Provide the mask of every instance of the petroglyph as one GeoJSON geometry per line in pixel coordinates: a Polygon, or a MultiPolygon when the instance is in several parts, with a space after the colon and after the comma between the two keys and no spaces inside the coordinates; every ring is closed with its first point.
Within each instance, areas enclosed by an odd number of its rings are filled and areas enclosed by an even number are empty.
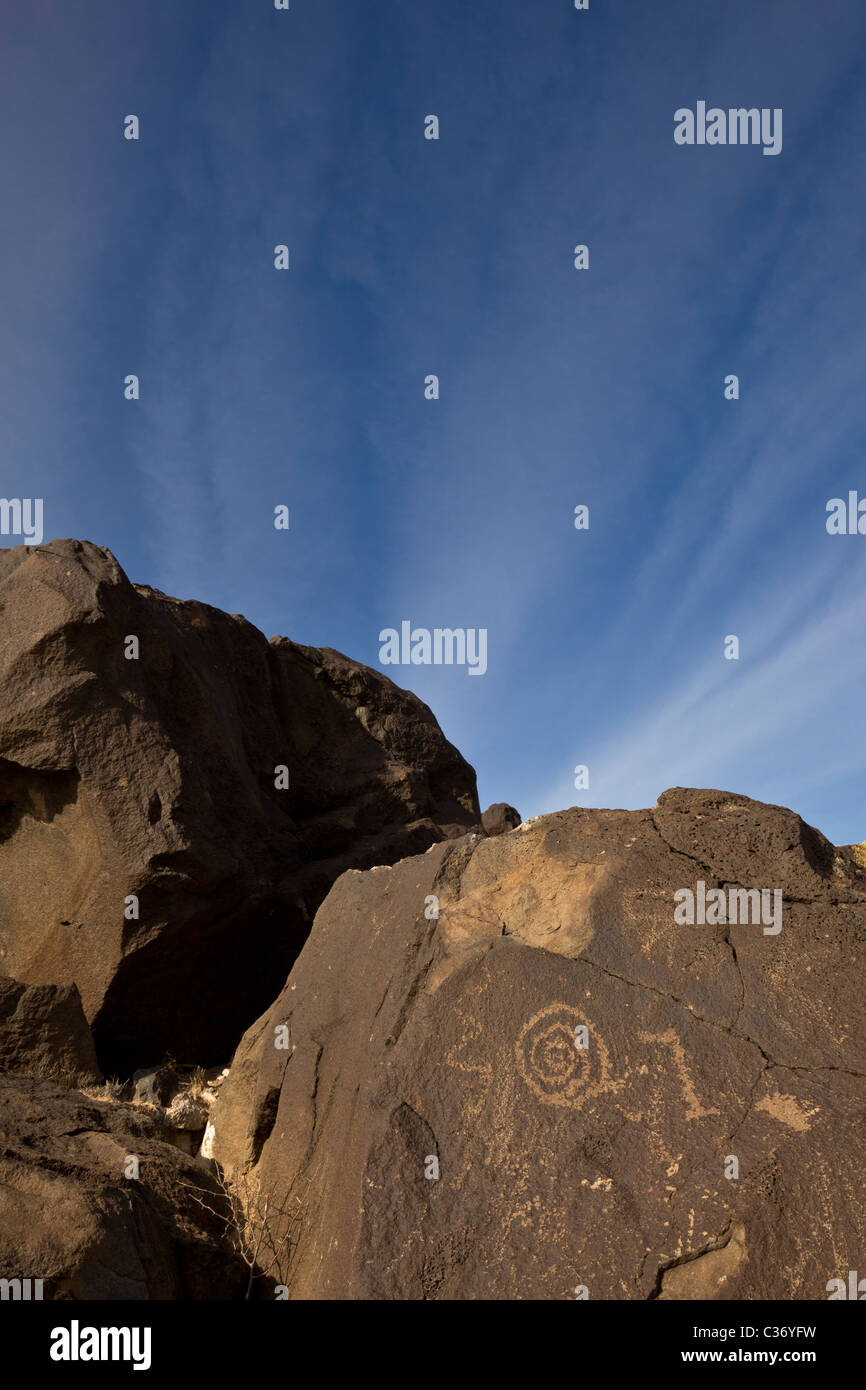
{"type": "MultiPolygon", "coordinates": [[[[646,1064],[623,1066],[620,1076],[614,1075],[608,1049],[599,1034],[576,1007],[563,1002],[555,1002],[538,1011],[524,1025],[515,1044],[515,1057],[520,1077],[543,1103],[579,1109],[592,1097],[621,1092],[633,1077],[647,1075],[646,1064]],[[577,1029],[589,1029],[589,1046],[582,1050],[574,1044],[577,1029]]],[[[656,1048],[662,1044],[671,1050],[686,1106],[685,1118],[691,1120],[720,1114],[718,1107],[704,1107],[698,1096],[682,1042],[674,1029],[670,1028],[663,1033],[639,1032],[640,1039],[656,1048]]],[[[790,1124],[795,1123],[786,1110],[785,1121],[790,1124]]],[[[639,1120],[640,1113],[625,1118],[639,1120]]],[[[774,1111],[776,1119],[784,1117],[774,1111]]]]}
{"type": "Polygon", "coordinates": [[[685,1053],[682,1043],[673,1027],[658,1035],[646,1032],[638,1033],[641,1040],[654,1044],[663,1043],[671,1048],[684,1097],[687,1104],[686,1119],[695,1119],[720,1114],[717,1107],[706,1109],[702,1107],[696,1093],[692,1077],[687,1065],[685,1053]]]}
{"type": "Polygon", "coordinates": [[[624,1082],[612,1080],[608,1050],[578,1010],[572,1005],[556,1002],[539,1011],[524,1025],[515,1044],[515,1056],[519,1073],[536,1096],[545,1103],[578,1109],[591,1097],[620,1089],[624,1082]],[[575,1046],[575,1031],[582,1026],[589,1027],[589,1046],[582,1051],[575,1046]]]}
{"type": "Polygon", "coordinates": [[[807,1132],[811,1127],[810,1120],[813,1115],[819,1113],[817,1108],[806,1111],[798,1103],[794,1096],[775,1092],[763,1097],[756,1105],[756,1109],[764,1111],[776,1120],[799,1132],[807,1132]]]}
{"type": "Polygon", "coordinates": [[[473,1018],[467,1020],[465,1015],[461,1015],[461,1019],[468,1024],[468,1031],[464,1032],[460,1040],[447,1053],[445,1059],[447,1065],[456,1068],[465,1073],[472,1074],[472,1081],[477,1090],[477,1100],[467,1107],[467,1113],[470,1118],[474,1118],[482,1112],[493,1078],[493,1068],[490,1062],[475,1063],[459,1060],[458,1054],[463,1053],[467,1047],[480,1038],[482,1030],[480,1021],[473,1018]]]}

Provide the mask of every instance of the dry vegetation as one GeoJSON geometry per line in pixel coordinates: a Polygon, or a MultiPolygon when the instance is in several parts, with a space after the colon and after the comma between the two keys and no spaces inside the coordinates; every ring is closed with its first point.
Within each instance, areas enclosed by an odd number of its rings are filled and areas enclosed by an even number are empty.
{"type": "Polygon", "coordinates": [[[255,1281],[268,1279],[279,1285],[287,1285],[290,1262],[296,1243],[297,1228],[303,1212],[303,1203],[299,1197],[290,1198],[285,1202],[278,1202],[272,1194],[263,1194],[246,1174],[230,1181],[215,1163],[214,1175],[225,1200],[225,1210],[220,1212],[214,1204],[214,1194],[207,1189],[186,1185],[199,1205],[224,1224],[227,1238],[250,1270],[244,1299],[251,1297],[255,1281]]]}

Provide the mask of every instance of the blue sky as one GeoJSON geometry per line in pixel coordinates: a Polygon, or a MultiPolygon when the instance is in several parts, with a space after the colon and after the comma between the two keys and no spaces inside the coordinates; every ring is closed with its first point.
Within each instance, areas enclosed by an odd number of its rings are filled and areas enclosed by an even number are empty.
{"type": "Polygon", "coordinates": [[[30,3],[5,6],[2,21],[2,495],[44,497],[46,539],[72,535],[110,546],[132,579],[244,614],[259,627],[379,665],[379,630],[401,624],[488,629],[488,673],[472,679],[462,667],[387,667],[387,674],[428,701],[448,736],[478,770],[480,801],[511,800],[525,817],[569,805],[644,806],[670,785],[714,786],[789,805],[839,843],[866,839],[863,695],[866,672],[866,536],[828,536],[825,503],[858,487],[865,496],[866,10],[854,1],[731,0],[724,6],[596,0],[582,13],[567,0],[439,0],[295,0],[286,14],[266,0],[149,0],[148,5],[30,3]],[[697,103],[783,109],[783,149],[675,146],[674,111],[697,103]],[[291,531],[273,530],[273,506],[291,507],[291,531]],[[142,400],[124,401],[123,378],[140,375],[142,400]],[[273,269],[275,244],[290,246],[291,270],[273,269]],[[590,505],[590,530],[574,531],[573,508],[590,505]],[[573,269],[575,244],[590,246],[590,270],[573,269]],[[141,118],[140,141],[122,139],[128,113],[141,118]],[[589,765],[590,790],[573,789],[575,764],[589,765]],[[424,116],[439,115],[440,141],[424,140],[424,116]],[[426,374],[440,375],[441,399],[424,400],[426,374]],[[739,374],[741,399],[724,400],[726,374],[739,374]],[[723,658],[728,633],[740,637],[740,661],[723,658]]]}

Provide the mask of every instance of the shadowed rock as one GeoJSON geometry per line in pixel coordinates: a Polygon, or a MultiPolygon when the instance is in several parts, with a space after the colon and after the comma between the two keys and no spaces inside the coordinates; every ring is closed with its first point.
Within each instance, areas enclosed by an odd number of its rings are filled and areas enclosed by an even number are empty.
{"type": "Polygon", "coordinates": [[[521,817],[515,808],[505,803],[494,803],[483,812],[481,820],[482,827],[486,835],[491,836],[505,833],[521,824],[521,817]]]}
{"type": "Polygon", "coordinates": [[[162,1108],[168,1106],[178,1087],[178,1080],[175,1068],[166,1065],[153,1068],[140,1069],[132,1075],[132,1100],[139,1104],[146,1104],[162,1108]]]}
{"type": "Polygon", "coordinates": [[[479,823],[474,772],[444,737],[428,707],[379,673],[335,653],[264,636],[244,618],[130,583],[108,550],[68,540],[0,551],[0,953],[4,969],[27,984],[77,984],[105,1072],[127,1075],[167,1053],[204,1063],[230,1054],[241,1032],[275,994],[307,934],[312,916],[333,881],[346,868],[393,862],[479,823]]]}
{"type": "Polygon", "coordinates": [[[29,986],[0,975],[0,1070],[27,1072],[65,1080],[68,1085],[87,1079],[101,1080],[92,1036],[83,1011],[76,985],[56,986],[49,985],[29,986]]]}
{"type": "Polygon", "coordinates": [[[19,1075],[0,1075],[0,1279],[42,1279],[45,1300],[231,1299],[244,1296],[247,1268],[228,1242],[227,1207],[217,1183],[203,1166],[160,1140],[157,1121],[141,1110],[89,1100],[78,1092],[61,1090],[49,1082],[19,1075]],[[139,1177],[126,1177],[131,1155],[139,1160],[139,1177]]]}

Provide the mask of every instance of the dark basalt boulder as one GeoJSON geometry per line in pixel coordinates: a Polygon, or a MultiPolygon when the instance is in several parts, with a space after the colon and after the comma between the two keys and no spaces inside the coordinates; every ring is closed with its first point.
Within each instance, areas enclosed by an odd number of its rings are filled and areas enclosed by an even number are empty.
{"type": "Polygon", "coordinates": [[[482,813],[481,822],[484,833],[488,836],[492,836],[505,833],[515,828],[521,824],[521,817],[515,808],[506,803],[494,803],[482,813]]]}
{"type": "Polygon", "coordinates": [[[5,972],[28,984],[77,984],[104,1072],[126,1077],[166,1055],[205,1064],[230,1055],[242,1031],[274,997],[306,936],[315,911],[336,877],[347,868],[393,862],[479,823],[474,772],[445,738],[427,706],[377,672],[331,651],[264,636],[242,617],[130,583],[109,550],[65,539],[44,545],[0,550],[0,961],[5,972]]]}
{"type": "Polygon", "coordinates": [[[76,985],[41,985],[27,986],[6,976],[0,976],[0,1071],[29,1072],[74,1084],[86,1080],[101,1080],[93,1039],[83,1011],[76,985]]]}

